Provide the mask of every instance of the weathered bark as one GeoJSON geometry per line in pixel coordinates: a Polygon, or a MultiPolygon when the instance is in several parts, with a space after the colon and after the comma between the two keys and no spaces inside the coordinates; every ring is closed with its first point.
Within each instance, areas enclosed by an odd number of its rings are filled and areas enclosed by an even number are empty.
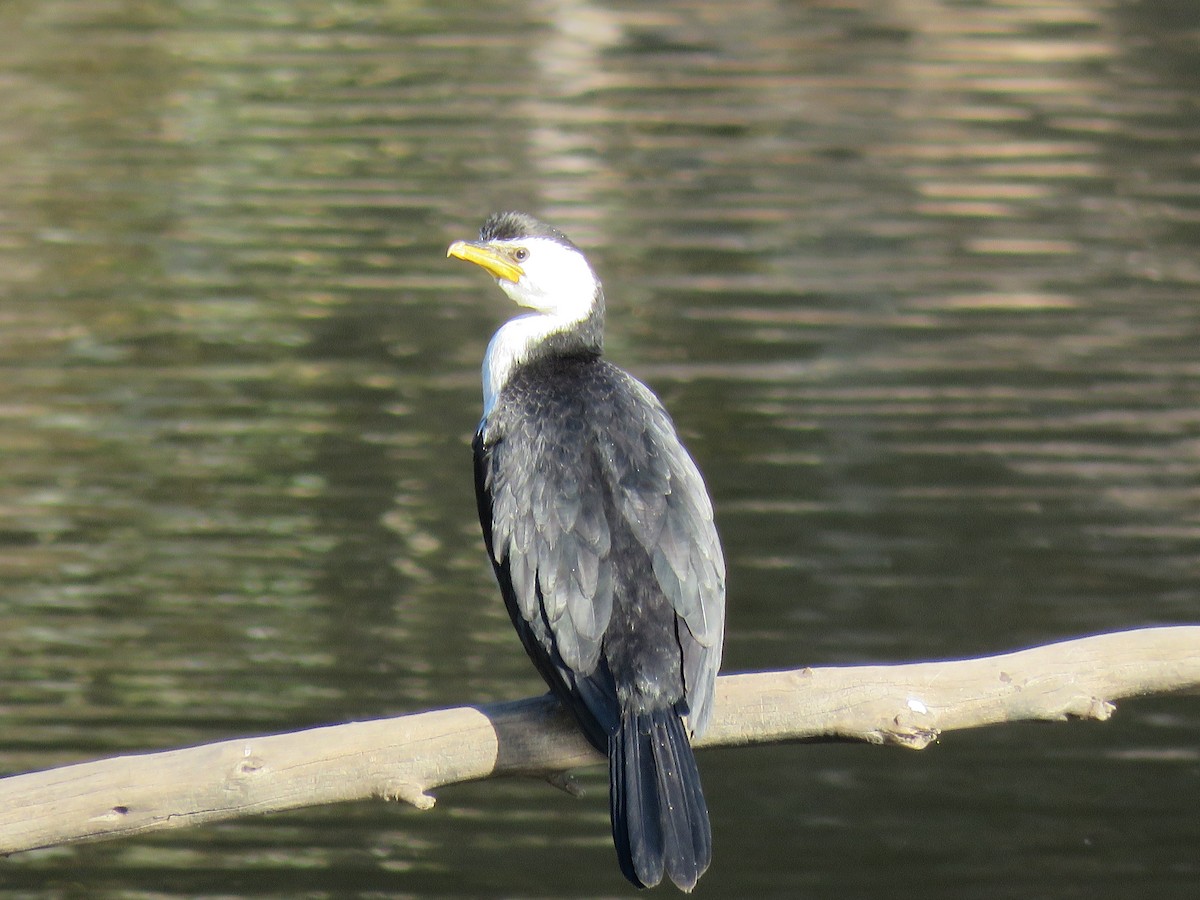
{"type": "MultiPolygon", "coordinates": [[[[429,791],[443,785],[513,773],[552,774],[602,761],[551,698],[545,697],[477,707],[462,707],[277,735],[243,738],[190,748],[89,762],[0,779],[0,854],[78,841],[105,839],[289,809],[376,796],[403,800],[423,809],[434,805],[429,791]]],[[[923,748],[944,732],[1010,721],[1110,717],[1116,698],[1200,689],[1200,626],[1177,626],[1104,634],[987,658],[899,665],[835,667],[721,676],[712,723],[697,747],[809,740],[852,740],[923,748]]]]}

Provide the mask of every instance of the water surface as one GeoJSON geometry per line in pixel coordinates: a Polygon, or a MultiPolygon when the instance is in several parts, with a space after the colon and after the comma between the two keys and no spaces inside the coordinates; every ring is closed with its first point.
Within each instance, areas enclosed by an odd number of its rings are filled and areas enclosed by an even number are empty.
{"type": "MultiPolygon", "coordinates": [[[[1190,2],[721,2],[476,4],[9,1],[0,10],[0,769],[12,773],[78,760],[541,692],[498,599],[475,522],[468,440],[479,415],[478,364],[490,333],[512,310],[488,281],[443,254],[494,208],[524,208],[556,223],[588,250],[609,294],[609,353],[662,395],[711,483],[731,570],[726,670],[957,657],[1132,626],[1200,621],[1200,139],[1198,35],[1190,2]]],[[[900,884],[931,898],[1192,896],[1199,873],[1200,713],[1188,697],[1124,703],[1111,723],[997,728],[949,736],[922,755],[862,746],[779,747],[702,753],[717,855],[699,890],[713,896],[890,896],[900,884]]],[[[585,801],[519,779],[445,789],[431,814],[376,802],[305,811],[153,837],[19,855],[0,864],[0,884],[13,896],[628,896],[611,851],[601,774],[584,772],[585,801]]]]}

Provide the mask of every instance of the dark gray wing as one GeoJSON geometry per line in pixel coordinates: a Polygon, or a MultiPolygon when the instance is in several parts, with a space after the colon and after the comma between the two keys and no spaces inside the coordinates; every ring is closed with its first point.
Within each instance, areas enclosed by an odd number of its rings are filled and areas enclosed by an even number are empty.
{"type": "Polygon", "coordinates": [[[682,654],[685,695],[689,708],[688,725],[693,735],[703,733],[711,714],[714,683],[720,664],[724,628],[725,566],[709,495],[698,468],[678,438],[669,416],[654,394],[636,379],[622,373],[645,416],[643,426],[645,458],[612,459],[610,476],[619,487],[621,515],[651,557],[657,581],[685,626],[676,630],[682,654]]]}
{"type": "Polygon", "coordinates": [[[517,382],[484,422],[476,441],[477,485],[485,536],[518,631],[546,680],[580,694],[594,717],[607,724],[613,699],[586,696],[611,690],[611,674],[597,672],[604,637],[613,609],[612,529],[631,533],[650,558],[655,580],[674,609],[689,728],[698,734],[708,722],[723,636],[725,568],[708,495],[697,468],[680,443],[667,413],[649,389],[617,368],[597,362],[587,376],[558,391],[523,391],[517,382]]]}
{"type": "Polygon", "coordinates": [[[572,675],[590,675],[596,668],[603,636],[611,615],[613,602],[609,528],[604,509],[604,494],[581,431],[569,433],[548,426],[548,420],[537,417],[504,418],[502,407],[494,429],[485,424],[481,439],[488,455],[482,483],[490,498],[491,552],[495,565],[506,568],[516,612],[531,629],[540,646],[572,675]]]}

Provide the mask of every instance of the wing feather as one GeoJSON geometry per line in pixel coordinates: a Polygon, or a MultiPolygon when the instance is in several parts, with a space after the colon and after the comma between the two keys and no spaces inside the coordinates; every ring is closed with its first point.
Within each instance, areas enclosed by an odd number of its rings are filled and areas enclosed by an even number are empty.
{"type": "Polygon", "coordinates": [[[719,668],[723,638],[725,594],[725,566],[709,496],[698,468],[679,440],[669,416],[652,392],[630,376],[626,376],[643,412],[643,469],[636,474],[614,473],[623,493],[622,511],[642,546],[651,554],[655,578],[686,627],[678,630],[690,728],[699,734],[706,725],[711,712],[713,682],[719,668]]]}
{"type": "Polygon", "coordinates": [[[477,453],[483,453],[484,483],[490,490],[491,509],[480,513],[491,517],[493,562],[508,566],[516,606],[526,623],[542,619],[547,627],[541,649],[560,669],[565,682],[594,672],[612,609],[612,582],[609,567],[610,532],[598,478],[588,478],[588,449],[584,432],[553,428],[554,416],[523,416],[513,433],[502,434],[484,424],[477,439],[477,453]]]}
{"type": "Polygon", "coordinates": [[[647,387],[614,367],[600,363],[599,376],[588,381],[590,391],[541,391],[534,401],[519,392],[503,393],[476,438],[480,514],[498,572],[506,567],[513,597],[505,597],[526,627],[521,636],[552,684],[555,678],[602,723],[610,717],[615,698],[602,646],[614,607],[613,529],[627,533],[646,551],[655,581],[677,616],[675,628],[689,729],[699,733],[710,718],[713,682],[720,662],[725,596],[725,568],[708,494],[698,469],[679,441],[667,412],[647,387]]]}

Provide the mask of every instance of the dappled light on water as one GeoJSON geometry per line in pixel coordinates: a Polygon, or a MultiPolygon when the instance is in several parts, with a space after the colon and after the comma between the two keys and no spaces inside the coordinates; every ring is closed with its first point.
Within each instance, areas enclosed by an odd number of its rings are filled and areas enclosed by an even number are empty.
{"type": "MultiPolygon", "coordinates": [[[[0,527],[0,764],[8,773],[102,756],[541,692],[493,585],[476,524],[468,440],[480,414],[478,367],[488,337],[510,310],[488,282],[443,258],[491,209],[526,208],[561,227],[589,252],[609,295],[609,354],[661,394],[710,482],[730,567],[728,670],[958,657],[1112,629],[1200,619],[1200,346],[1195,25],[1191,3],[685,2],[501,4],[482,16],[476,4],[276,2],[155,4],[16,0],[0,7],[0,527]]],[[[703,888],[710,896],[888,894],[903,880],[930,897],[995,896],[1189,896],[1197,879],[1193,703],[1127,704],[1103,727],[991,728],[915,755],[857,747],[792,747],[700,754],[717,851],[703,888]]],[[[6,860],[0,885],[30,897],[64,894],[65,875],[99,895],[597,896],[619,893],[600,775],[583,773],[584,802],[523,780],[454,788],[430,814],[365,803],[6,860]]]]}

